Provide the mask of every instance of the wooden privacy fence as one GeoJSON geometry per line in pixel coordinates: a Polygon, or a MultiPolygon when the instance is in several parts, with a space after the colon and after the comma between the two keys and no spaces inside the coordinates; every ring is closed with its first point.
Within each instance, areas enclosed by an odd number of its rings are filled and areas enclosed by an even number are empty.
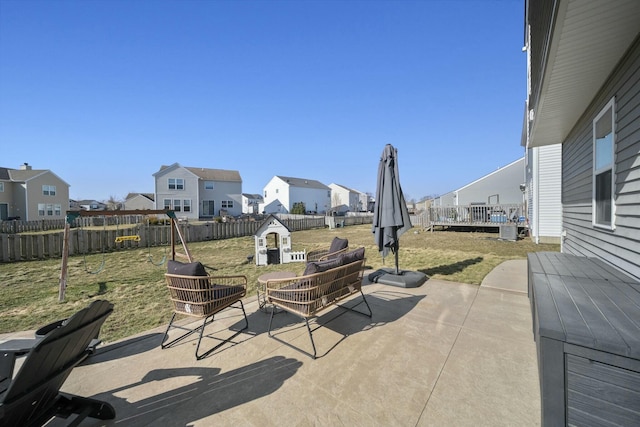
{"type": "MultiPolygon", "coordinates": [[[[69,255],[75,255],[92,254],[137,248],[142,249],[165,246],[170,244],[171,225],[155,225],[149,226],[140,224],[133,227],[121,227],[117,229],[89,229],[82,227],[76,227],[70,230],[69,241],[69,255]]],[[[39,234],[0,234],[0,262],[8,262],[58,258],[62,256],[63,246],[63,229],[58,232],[51,232],[39,234]]],[[[186,242],[199,242],[249,236],[253,236],[262,223],[254,221],[239,221],[235,222],[212,222],[197,224],[178,224],[186,242]]],[[[297,231],[324,227],[324,217],[309,217],[311,218],[285,219],[281,220],[290,230],[297,231]]],[[[86,220],[95,218],[79,218],[76,220],[86,220]]]]}
{"type": "MultiPolygon", "coordinates": [[[[46,219],[42,220],[29,221],[19,220],[8,220],[0,221],[0,234],[12,234],[30,232],[39,232],[55,230],[63,230],[65,223],[65,219],[46,219]]],[[[118,217],[108,216],[80,217],[76,219],[75,225],[84,227],[95,226],[111,226],[136,224],[144,222],[144,215],[127,215],[118,217]]]]}

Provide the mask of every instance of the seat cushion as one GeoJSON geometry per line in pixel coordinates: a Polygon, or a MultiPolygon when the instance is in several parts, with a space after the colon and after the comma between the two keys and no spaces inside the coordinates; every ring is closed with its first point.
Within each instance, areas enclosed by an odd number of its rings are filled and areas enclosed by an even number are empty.
{"type": "Polygon", "coordinates": [[[227,298],[241,294],[245,292],[245,288],[242,286],[231,286],[212,284],[214,285],[210,287],[213,291],[213,298],[217,300],[220,299],[227,298]]]}
{"type": "Polygon", "coordinates": [[[184,263],[177,261],[173,260],[169,260],[167,264],[168,268],[168,273],[172,274],[188,276],[206,276],[208,275],[204,267],[200,262],[184,263]]]}

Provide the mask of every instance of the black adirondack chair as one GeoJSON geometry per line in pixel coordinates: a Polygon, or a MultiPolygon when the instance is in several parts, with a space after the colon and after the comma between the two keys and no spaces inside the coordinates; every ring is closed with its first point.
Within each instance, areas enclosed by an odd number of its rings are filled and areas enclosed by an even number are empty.
{"type": "Polygon", "coordinates": [[[43,337],[32,340],[13,340],[0,344],[0,426],[41,426],[55,416],[66,418],[73,414],[78,414],[74,422],[90,417],[106,420],[115,418],[115,410],[110,404],[96,400],[60,392],[60,388],[75,366],[82,362],[91,352],[90,343],[98,334],[105,320],[113,312],[113,304],[103,300],[97,300],[75,314],[43,337]],[[22,366],[13,378],[16,357],[25,356],[22,366]]]}

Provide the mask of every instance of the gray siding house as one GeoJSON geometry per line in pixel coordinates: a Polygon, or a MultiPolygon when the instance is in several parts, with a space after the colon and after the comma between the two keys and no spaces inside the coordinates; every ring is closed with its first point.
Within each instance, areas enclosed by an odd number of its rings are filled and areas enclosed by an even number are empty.
{"type": "Polygon", "coordinates": [[[475,204],[485,204],[489,205],[504,204],[521,204],[523,201],[523,194],[520,188],[520,184],[524,183],[525,178],[524,165],[524,158],[521,158],[482,177],[458,189],[440,196],[434,200],[434,206],[465,206],[475,204]]]}
{"type": "Polygon", "coordinates": [[[18,169],[0,167],[0,220],[14,218],[29,221],[48,219],[65,219],[66,212],[69,208],[69,184],[49,170],[36,170],[26,163],[18,169]]]}
{"type": "Polygon", "coordinates": [[[178,217],[190,219],[211,218],[224,215],[237,216],[242,214],[242,180],[238,171],[206,168],[184,167],[177,163],[169,166],[163,166],[153,175],[155,179],[155,197],[156,209],[173,209],[178,217]]]}
{"type": "Polygon", "coordinates": [[[640,277],[640,0],[610,2],[558,0],[554,1],[528,1],[526,9],[526,48],[528,56],[528,94],[525,127],[527,149],[561,144],[561,176],[557,177],[562,194],[562,252],[598,258],[636,278],[640,277]]]}

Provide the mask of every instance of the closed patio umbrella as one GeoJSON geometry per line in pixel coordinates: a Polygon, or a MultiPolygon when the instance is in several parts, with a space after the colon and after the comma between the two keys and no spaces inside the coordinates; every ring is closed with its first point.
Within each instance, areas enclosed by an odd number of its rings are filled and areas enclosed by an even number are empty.
{"type": "Polygon", "coordinates": [[[414,287],[419,286],[426,281],[426,277],[423,273],[410,271],[400,271],[399,266],[399,237],[412,227],[409,214],[400,184],[397,156],[397,150],[391,144],[387,144],[382,153],[378,169],[376,196],[372,229],[376,244],[384,259],[390,250],[395,256],[395,270],[381,269],[369,275],[370,281],[405,287],[414,287]]]}

